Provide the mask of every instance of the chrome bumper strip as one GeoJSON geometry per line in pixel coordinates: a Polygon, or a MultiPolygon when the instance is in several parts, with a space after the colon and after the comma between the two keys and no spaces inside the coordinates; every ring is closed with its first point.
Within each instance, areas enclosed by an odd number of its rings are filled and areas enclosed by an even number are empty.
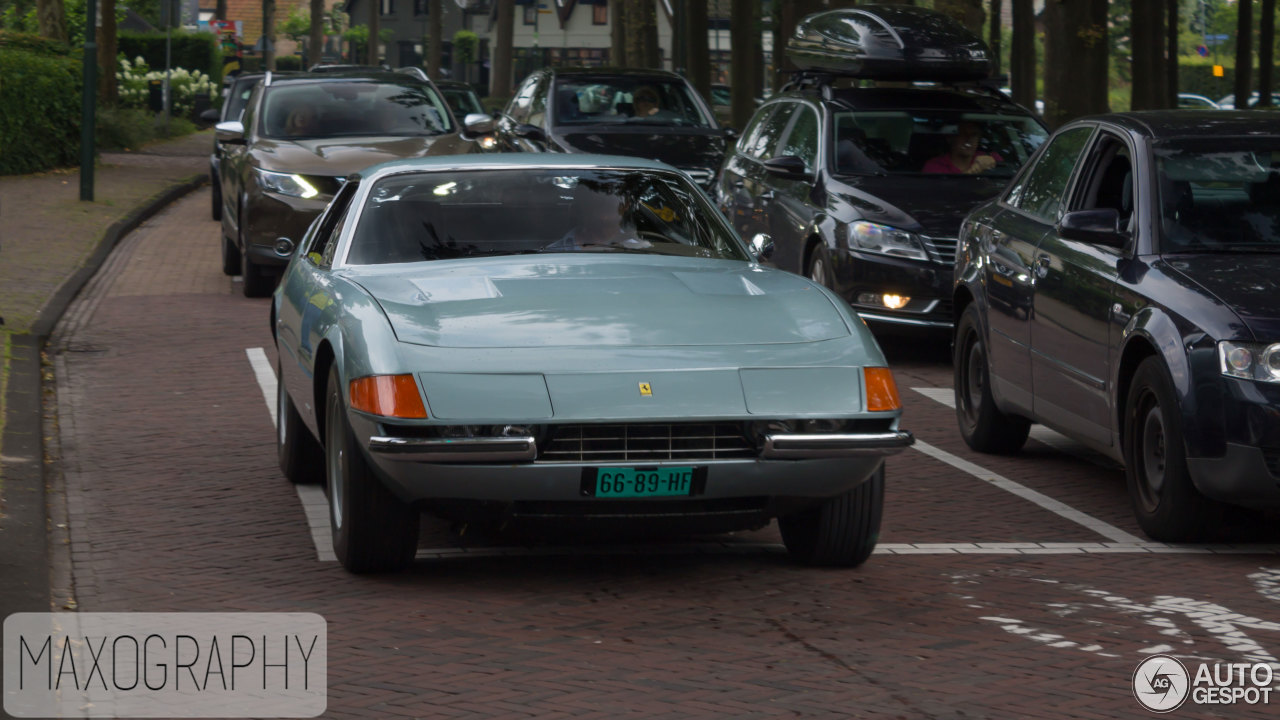
{"type": "Polygon", "coordinates": [[[923,320],[897,316],[883,315],[871,312],[865,312],[854,307],[855,312],[864,319],[869,321],[904,326],[949,329],[955,327],[951,321],[939,321],[923,320]]]}
{"type": "Polygon", "coordinates": [[[536,443],[533,437],[430,438],[375,437],[369,439],[368,449],[371,453],[395,460],[430,462],[517,462],[534,460],[537,454],[536,443]]]}
{"type": "Polygon", "coordinates": [[[763,459],[796,459],[886,455],[897,454],[915,442],[913,435],[906,430],[880,433],[850,434],[782,434],[766,436],[761,454],[763,459]]]}

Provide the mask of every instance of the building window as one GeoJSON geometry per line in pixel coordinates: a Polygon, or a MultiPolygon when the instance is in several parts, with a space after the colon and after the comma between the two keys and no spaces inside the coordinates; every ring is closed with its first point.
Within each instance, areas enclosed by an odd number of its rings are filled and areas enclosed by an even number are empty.
{"type": "Polygon", "coordinates": [[[538,7],[536,2],[524,6],[523,25],[536,25],[537,21],[538,7]]]}
{"type": "Polygon", "coordinates": [[[603,3],[599,3],[592,6],[593,10],[592,19],[593,25],[606,25],[608,22],[608,5],[603,3]]]}
{"type": "Polygon", "coordinates": [[[384,16],[394,15],[394,0],[379,0],[381,9],[381,14],[384,16]]]}
{"type": "Polygon", "coordinates": [[[415,17],[419,17],[427,15],[429,14],[428,0],[414,0],[414,13],[415,17]]]}

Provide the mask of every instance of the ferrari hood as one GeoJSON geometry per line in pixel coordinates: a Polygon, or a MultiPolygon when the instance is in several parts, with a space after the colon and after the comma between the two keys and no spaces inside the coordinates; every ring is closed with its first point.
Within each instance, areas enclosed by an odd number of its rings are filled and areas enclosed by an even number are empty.
{"type": "Polygon", "coordinates": [[[353,137],[292,140],[258,140],[253,151],[260,166],[266,170],[313,175],[343,177],[373,165],[394,160],[440,155],[468,153],[470,143],[453,134],[436,136],[408,137],[353,137]]]}
{"type": "Polygon", "coordinates": [[[351,279],[364,287],[380,303],[400,341],[428,346],[470,348],[583,346],[598,347],[731,345],[815,342],[850,335],[843,318],[823,291],[799,276],[737,262],[637,256],[560,255],[553,258],[511,257],[412,264],[401,271],[371,270],[352,273],[351,279]]]}

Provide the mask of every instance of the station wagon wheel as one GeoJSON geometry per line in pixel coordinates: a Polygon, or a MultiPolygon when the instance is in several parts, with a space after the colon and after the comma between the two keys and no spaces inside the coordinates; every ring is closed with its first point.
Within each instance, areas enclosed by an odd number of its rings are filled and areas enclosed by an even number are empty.
{"type": "Polygon", "coordinates": [[[955,404],[957,418],[962,437],[971,448],[980,452],[1005,454],[1017,452],[1025,444],[1030,428],[1030,420],[1000,411],[996,405],[990,389],[990,372],[985,343],[982,336],[979,311],[976,305],[970,304],[965,310],[956,329],[953,360],[955,404]]]}
{"type": "Polygon", "coordinates": [[[276,416],[277,420],[277,451],[280,468],[287,479],[294,484],[317,484],[324,480],[323,468],[325,460],[322,447],[305,424],[287,391],[282,372],[282,360],[278,360],[276,368],[277,386],[276,416]]]}
{"type": "Polygon", "coordinates": [[[806,565],[823,566],[855,567],[865,562],[872,552],[878,540],[883,507],[884,483],[884,468],[882,464],[859,486],[839,496],[830,499],[806,511],[778,518],[779,529],[788,552],[793,559],[806,565]]]}
{"type": "Polygon", "coordinates": [[[1178,405],[1172,385],[1159,358],[1150,356],[1140,364],[1133,377],[1125,407],[1124,444],[1127,483],[1136,518],[1144,531],[1153,539],[1172,542],[1200,540],[1205,537],[1218,522],[1222,514],[1222,505],[1201,495],[1192,482],[1187,466],[1178,405]]]}
{"type": "Polygon", "coordinates": [[[326,486],[328,493],[334,553],[345,569],[353,573],[390,572],[401,570],[411,562],[416,551],[419,516],[413,507],[397,498],[373,473],[348,423],[337,367],[331,369],[326,392],[325,455],[326,486]]]}

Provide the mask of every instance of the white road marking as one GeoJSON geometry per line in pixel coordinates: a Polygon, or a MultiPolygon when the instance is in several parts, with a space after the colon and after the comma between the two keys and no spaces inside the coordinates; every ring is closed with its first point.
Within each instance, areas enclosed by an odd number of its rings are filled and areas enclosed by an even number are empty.
{"type": "MultiPolygon", "coordinates": [[[[873,552],[878,555],[939,555],[972,554],[1051,555],[1121,553],[1155,553],[1280,554],[1280,545],[1236,546],[1232,545],[1178,546],[1143,541],[1133,535],[1113,543],[1035,543],[1031,542],[949,543],[880,543],[873,552]]],[[[683,554],[693,552],[711,552],[729,554],[786,552],[780,543],[720,542],[678,543],[680,544],[598,546],[587,549],[575,546],[457,548],[453,547],[418,549],[417,559],[442,559],[456,557],[553,556],[587,554],[600,555],[683,554]]],[[[327,500],[322,487],[311,485],[296,485],[295,490],[302,506],[319,562],[337,562],[332,547],[327,500]]],[[[275,400],[277,378],[263,348],[247,348],[246,353],[274,426],[277,422],[275,400]]],[[[1011,481],[1004,482],[1034,494],[1011,481]]]]}
{"type": "MultiPolygon", "coordinates": [[[[1008,491],[1060,516],[1083,526],[1113,541],[1120,543],[1143,543],[1142,539],[1105,522],[1074,509],[1063,503],[936,447],[917,439],[914,449],[963,471],[998,488],[1008,491]]],[[[935,388],[912,388],[918,393],[954,408],[954,396],[951,390],[935,388]]]]}

